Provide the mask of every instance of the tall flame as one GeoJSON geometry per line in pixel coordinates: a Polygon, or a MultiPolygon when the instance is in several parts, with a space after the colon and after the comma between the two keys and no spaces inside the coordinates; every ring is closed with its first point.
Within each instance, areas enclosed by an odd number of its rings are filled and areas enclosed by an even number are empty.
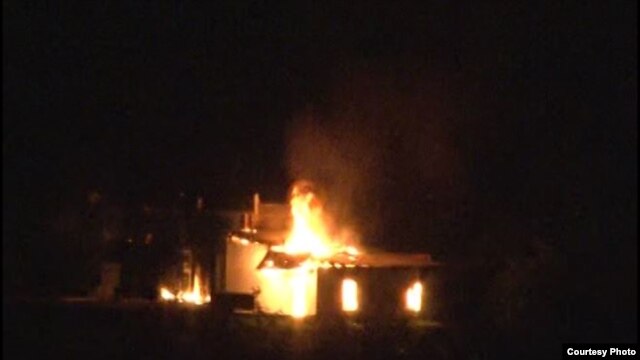
{"type": "MultiPolygon", "coordinates": [[[[343,252],[351,262],[360,254],[354,246],[338,245],[342,242],[333,240],[327,216],[324,212],[322,201],[314,192],[310,183],[302,181],[294,185],[291,192],[290,207],[292,222],[291,230],[282,246],[272,246],[271,251],[282,252],[293,255],[301,255],[306,260],[294,268],[279,268],[272,262],[265,262],[265,266],[262,270],[264,285],[266,289],[277,289],[277,291],[265,291],[261,296],[261,300],[268,308],[279,309],[283,312],[296,318],[302,318],[316,313],[317,269],[329,265],[328,259],[334,255],[343,252]]],[[[356,282],[347,284],[348,288],[345,293],[348,298],[347,310],[352,311],[357,310],[357,286],[356,282]]],[[[342,264],[334,264],[335,268],[342,264]]]]}
{"type": "Polygon", "coordinates": [[[324,218],[322,204],[315,194],[307,187],[297,185],[293,187],[290,203],[293,222],[291,231],[284,245],[284,251],[293,254],[309,254],[316,258],[328,257],[331,253],[330,240],[324,218]]]}
{"type": "Polygon", "coordinates": [[[200,277],[197,271],[194,275],[193,285],[191,290],[184,293],[180,294],[179,299],[183,301],[199,305],[203,304],[206,300],[206,295],[203,294],[201,290],[200,277]]]}

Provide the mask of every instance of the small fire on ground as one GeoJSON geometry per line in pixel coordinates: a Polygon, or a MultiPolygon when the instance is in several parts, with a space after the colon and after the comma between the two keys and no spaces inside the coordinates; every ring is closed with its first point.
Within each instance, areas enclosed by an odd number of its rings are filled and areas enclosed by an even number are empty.
{"type": "Polygon", "coordinates": [[[203,284],[200,273],[199,268],[197,268],[193,276],[193,280],[190,282],[190,286],[186,289],[180,290],[175,293],[169,290],[168,287],[162,286],[159,288],[161,301],[176,301],[182,303],[187,303],[197,305],[202,305],[211,301],[211,297],[203,284]]]}

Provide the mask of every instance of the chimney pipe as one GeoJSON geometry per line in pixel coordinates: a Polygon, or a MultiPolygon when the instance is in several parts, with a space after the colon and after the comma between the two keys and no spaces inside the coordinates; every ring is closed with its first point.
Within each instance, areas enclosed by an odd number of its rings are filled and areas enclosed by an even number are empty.
{"type": "Polygon", "coordinates": [[[260,198],[258,193],[255,193],[253,197],[253,201],[254,209],[253,208],[254,215],[258,216],[259,214],[260,198]]]}
{"type": "Polygon", "coordinates": [[[243,212],[243,229],[246,230],[247,230],[251,228],[251,223],[250,225],[251,220],[250,218],[250,214],[245,212],[244,214],[243,212]]]}

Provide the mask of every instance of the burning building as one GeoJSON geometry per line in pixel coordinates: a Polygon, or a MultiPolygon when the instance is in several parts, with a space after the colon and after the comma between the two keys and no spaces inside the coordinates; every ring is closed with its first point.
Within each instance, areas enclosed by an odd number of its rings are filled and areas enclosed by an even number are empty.
{"type": "Polygon", "coordinates": [[[338,236],[329,226],[321,201],[308,183],[298,183],[292,188],[290,204],[262,203],[258,195],[254,195],[253,208],[243,211],[226,213],[228,217],[237,219],[217,254],[213,279],[213,288],[217,300],[231,299],[234,308],[256,312],[303,317],[313,315],[351,314],[355,316],[396,316],[409,315],[427,318],[432,318],[435,300],[433,290],[438,279],[434,275],[439,264],[433,261],[429,254],[395,253],[366,249],[350,239],[338,236]]]}

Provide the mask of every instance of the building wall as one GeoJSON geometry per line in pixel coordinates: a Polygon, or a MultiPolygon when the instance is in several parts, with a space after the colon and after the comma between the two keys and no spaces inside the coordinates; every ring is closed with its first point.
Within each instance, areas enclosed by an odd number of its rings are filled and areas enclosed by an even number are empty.
{"type": "Polygon", "coordinates": [[[224,282],[224,292],[251,294],[260,287],[260,281],[257,268],[265,256],[268,250],[267,246],[256,242],[252,242],[245,244],[228,239],[226,242],[224,282]]]}
{"type": "Polygon", "coordinates": [[[255,227],[262,230],[285,231],[290,227],[291,218],[290,209],[288,204],[263,203],[258,206],[258,213],[252,213],[253,218],[252,221],[255,227]]]}
{"type": "Polygon", "coordinates": [[[116,294],[116,290],[120,284],[121,266],[119,263],[103,263],[101,269],[101,280],[99,285],[97,289],[95,290],[94,295],[96,297],[100,300],[106,301],[113,300],[116,294]]]}
{"type": "Polygon", "coordinates": [[[304,268],[288,269],[275,269],[258,270],[258,267],[268,251],[268,247],[262,243],[250,242],[245,244],[229,239],[226,243],[224,275],[223,293],[256,294],[256,305],[259,311],[275,314],[294,315],[314,315],[316,311],[317,279],[317,270],[304,268]]]}
{"type": "Polygon", "coordinates": [[[317,288],[318,270],[314,268],[306,268],[287,269],[265,269],[261,271],[259,275],[260,283],[260,292],[256,300],[259,310],[268,313],[289,315],[301,317],[302,316],[315,315],[317,306],[317,288]]]}
{"type": "Polygon", "coordinates": [[[257,270],[267,253],[269,246],[256,242],[243,243],[229,239],[226,242],[223,293],[254,294],[257,310],[265,313],[298,316],[344,314],[342,307],[342,281],[347,278],[357,281],[358,297],[358,310],[354,312],[357,316],[388,317],[412,316],[430,320],[437,320],[443,304],[437,295],[443,293],[439,288],[441,284],[438,267],[369,267],[316,269],[303,267],[291,269],[273,268],[257,270]],[[423,285],[421,310],[417,313],[406,310],[406,290],[417,281],[423,285]]]}
{"type": "Polygon", "coordinates": [[[396,268],[385,267],[381,268],[344,268],[338,269],[332,268],[319,270],[318,279],[318,290],[317,309],[318,315],[332,315],[343,314],[342,307],[342,282],[346,277],[355,280],[358,285],[358,311],[353,313],[362,316],[390,317],[415,316],[431,320],[436,320],[440,301],[437,296],[438,278],[436,268],[396,268]],[[406,291],[417,280],[423,284],[422,310],[418,313],[412,313],[406,309],[406,291]]]}

